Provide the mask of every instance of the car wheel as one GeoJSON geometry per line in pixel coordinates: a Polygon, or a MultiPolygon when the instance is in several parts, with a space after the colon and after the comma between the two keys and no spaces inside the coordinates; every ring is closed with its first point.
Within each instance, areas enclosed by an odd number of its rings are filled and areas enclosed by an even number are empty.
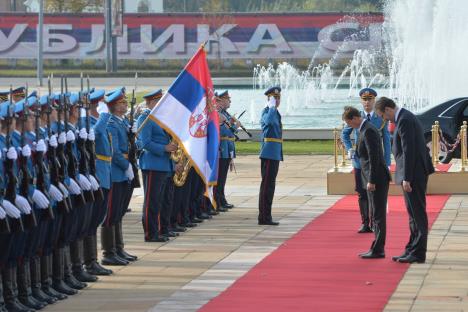
{"type": "MultiPolygon", "coordinates": [[[[444,141],[440,141],[439,148],[439,163],[446,164],[447,164],[452,160],[453,156],[453,152],[450,152],[449,149],[450,149],[447,145],[442,142],[444,141]]],[[[432,158],[432,135],[428,133],[425,137],[426,145],[429,150],[430,155],[432,158]]],[[[445,141],[450,142],[450,140],[444,134],[445,141]]]]}

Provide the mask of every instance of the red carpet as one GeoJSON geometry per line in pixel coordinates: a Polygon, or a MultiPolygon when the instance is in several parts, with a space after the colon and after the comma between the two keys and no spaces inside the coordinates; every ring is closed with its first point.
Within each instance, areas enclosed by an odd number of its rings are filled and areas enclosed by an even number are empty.
{"type": "MultiPolygon", "coordinates": [[[[212,311],[256,311],[381,311],[394,291],[409,265],[394,263],[391,259],[391,255],[399,255],[403,250],[409,236],[408,220],[402,196],[390,196],[389,201],[389,213],[387,217],[387,230],[386,259],[364,260],[357,257],[358,253],[367,251],[373,238],[373,234],[356,234],[360,222],[356,196],[347,196],[339,200],[336,204],[314,220],[257,265],[225,291],[200,309],[205,312],[212,311]]],[[[428,213],[430,226],[450,196],[428,196],[428,213]]]]}

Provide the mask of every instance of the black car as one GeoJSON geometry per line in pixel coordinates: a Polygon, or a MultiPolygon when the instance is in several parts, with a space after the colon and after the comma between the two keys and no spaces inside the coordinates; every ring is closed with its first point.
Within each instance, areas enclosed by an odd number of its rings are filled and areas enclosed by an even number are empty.
{"type": "Polygon", "coordinates": [[[416,114],[422,124],[428,149],[432,149],[432,140],[431,129],[435,121],[439,121],[440,128],[444,137],[440,139],[439,161],[442,163],[449,163],[452,158],[460,158],[460,143],[456,146],[452,145],[456,142],[463,121],[468,121],[468,97],[459,98],[453,99],[416,114]]]}

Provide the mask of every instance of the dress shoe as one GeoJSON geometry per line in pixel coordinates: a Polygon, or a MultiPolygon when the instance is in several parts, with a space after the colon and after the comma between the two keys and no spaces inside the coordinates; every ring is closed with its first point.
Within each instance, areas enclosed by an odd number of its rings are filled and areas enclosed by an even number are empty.
{"type": "Polygon", "coordinates": [[[211,210],[207,213],[212,216],[220,214],[219,213],[219,212],[215,210],[211,210]]]}
{"type": "Polygon", "coordinates": [[[115,254],[111,254],[113,255],[107,255],[102,257],[101,263],[102,265],[119,266],[124,266],[129,264],[129,261],[126,260],[120,257],[115,254]]]}
{"type": "Polygon", "coordinates": [[[192,227],[197,227],[197,224],[195,223],[188,222],[190,223],[183,224],[182,226],[191,228],[192,227]]]}
{"type": "Polygon", "coordinates": [[[397,262],[398,260],[398,259],[407,257],[408,254],[406,252],[401,255],[399,256],[392,256],[392,261],[393,261],[397,262]]]}
{"type": "Polygon", "coordinates": [[[113,271],[109,269],[103,267],[96,261],[92,261],[92,262],[86,265],[85,266],[87,272],[93,275],[98,275],[105,276],[113,274],[113,271]]]}
{"type": "Polygon", "coordinates": [[[372,251],[367,251],[369,252],[359,254],[359,258],[360,257],[363,259],[372,259],[385,258],[385,253],[375,253],[372,251]]]}
{"type": "Polygon", "coordinates": [[[213,219],[211,218],[213,217],[205,213],[201,213],[199,216],[196,217],[203,220],[209,219],[213,219]]]}
{"type": "Polygon", "coordinates": [[[405,257],[399,258],[398,261],[400,263],[425,263],[425,259],[418,258],[412,255],[408,255],[405,257]]]}
{"type": "Polygon", "coordinates": [[[145,237],[145,242],[165,242],[169,241],[169,238],[164,236],[157,236],[155,237],[150,238],[146,239],[145,237]]]}
{"type": "Polygon", "coordinates": [[[116,252],[116,253],[119,257],[131,262],[135,261],[139,258],[136,256],[132,255],[128,253],[123,249],[122,248],[118,248],[116,252]]]}
{"type": "Polygon", "coordinates": [[[234,207],[234,205],[227,203],[226,203],[221,206],[228,209],[230,209],[234,207]]]}
{"type": "Polygon", "coordinates": [[[204,221],[200,219],[199,219],[195,217],[191,219],[191,222],[194,223],[201,223],[204,221]]]}
{"type": "Polygon", "coordinates": [[[359,230],[358,229],[358,233],[372,233],[372,229],[367,225],[366,224],[362,224],[359,230]]]}
{"type": "Polygon", "coordinates": [[[187,229],[186,228],[181,226],[177,224],[178,225],[173,226],[171,230],[174,232],[186,232],[187,229]]]}
{"type": "Polygon", "coordinates": [[[95,282],[99,279],[94,275],[90,274],[89,272],[85,270],[82,267],[79,269],[74,270],[73,274],[76,279],[81,282],[95,282]]]}
{"type": "Polygon", "coordinates": [[[276,226],[279,225],[279,222],[271,221],[260,221],[259,220],[258,225],[272,225],[276,226]]]}
{"type": "Polygon", "coordinates": [[[229,209],[222,207],[224,206],[219,206],[217,209],[218,212],[227,212],[228,210],[229,209]]]}
{"type": "Polygon", "coordinates": [[[179,236],[179,234],[175,232],[169,231],[168,232],[161,234],[164,236],[169,238],[171,237],[175,237],[179,236]]]}

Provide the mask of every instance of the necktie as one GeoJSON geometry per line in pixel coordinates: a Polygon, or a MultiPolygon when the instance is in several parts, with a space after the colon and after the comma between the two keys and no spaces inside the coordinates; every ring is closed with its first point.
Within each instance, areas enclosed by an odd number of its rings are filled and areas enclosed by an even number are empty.
{"type": "Polygon", "coordinates": [[[368,113],[367,116],[367,120],[370,121],[370,113],[368,113]]]}

